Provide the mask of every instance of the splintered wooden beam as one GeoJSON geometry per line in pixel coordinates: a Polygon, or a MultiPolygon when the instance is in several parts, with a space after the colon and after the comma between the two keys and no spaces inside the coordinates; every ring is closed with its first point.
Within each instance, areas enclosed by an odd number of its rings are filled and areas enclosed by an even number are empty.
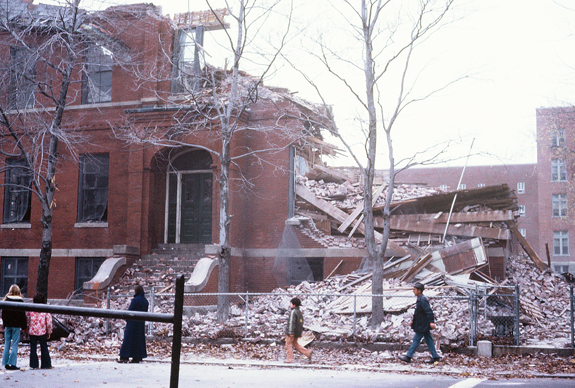
{"type": "MultiPolygon", "coordinates": [[[[305,200],[311,204],[342,223],[348,216],[348,214],[327,201],[321,199],[316,197],[315,194],[303,186],[298,184],[296,187],[296,195],[305,200]]],[[[408,256],[409,252],[391,240],[388,240],[388,247],[397,253],[408,256]]],[[[382,241],[383,237],[381,233],[374,231],[375,238],[378,242],[382,241]]],[[[359,232],[365,234],[365,229],[363,223],[358,229],[359,232]]]]}
{"type": "Polygon", "coordinates": [[[547,265],[541,260],[536,252],[532,248],[525,238],[526,237],[522,236],[515,224],[511,222],[506,222],[510,230],[516,237],[523,248],[538,268],[543,271],[543,270],[547,269],[547,265]]]}
{"type": "MultiPolygon", "coordinates": [[[[447,235],[471,237],[478,237],[503,240],[510,240],[510,233],[508,229],[492,228],[471,225],[469,224],[465,225],[453,224],[448,227],[447,235]]],[[[391,229],[420,233],[443,234],[445,229],[445,224],[428,222],[428,220],[416,221],[405,218],[396,217],[391,219],[391,229]]],[[[384,226],[382,217],[374,218],[374,226],[381,228],[384,226]]]]}
{"type": "MultiPolygon", "coordinates": [[[[450,223],[468,223],[491,222],[500,222],[513,221],[515,218],[512,210],[498,210],[494,211],[466,212],[460,212],[452,213],[450,220],[450,223]]],[[[416,221],[420,221],[434,223],[441,223],[445,224],[447,222],[448,214],[444,213],[440,213],[436,214],[417,214],[395,215],[390,216],[390,220],[397,219],[416,221]]]]}

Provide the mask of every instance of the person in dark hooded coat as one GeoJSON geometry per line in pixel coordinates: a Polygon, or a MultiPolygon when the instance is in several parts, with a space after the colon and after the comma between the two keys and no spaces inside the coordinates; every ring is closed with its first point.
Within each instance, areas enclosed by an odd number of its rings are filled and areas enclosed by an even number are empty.
{"type": "MultiPolygon", "coordinates": [[[[145,322],[128,320],[125,330],[124,337],[120,351],[120,358],[117,362],[124,363],[139,363],[142,359],[147,357],[145,338],[145,322]],[[132,358],[131,362],[128,358],[132,358]]],[[[149,304],[145,296],[143,287],[140,285],[135,286],[135,295],[130,304],[128,310],[135,311],[140,311],[147,312],[149,304]]]]}

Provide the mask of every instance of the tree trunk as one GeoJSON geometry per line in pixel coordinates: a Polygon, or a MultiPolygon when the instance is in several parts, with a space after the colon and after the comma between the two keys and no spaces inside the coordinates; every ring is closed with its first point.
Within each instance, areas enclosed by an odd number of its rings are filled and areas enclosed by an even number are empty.
{"type": "MultiPolygon", "coordinates": [[[[219,179],[220,191],[219,244],[219,258],[218,281],[218,293],[230,293],[230,270],[231,252],[229,240],[229,231],[231,218],[229,214],[230,187],[229,172],[230,161],[229,150],[229,143],[226,136],[223,136],[223,142],[221,159],[222,165],[219,179]]],[[[217,316],[218,322],[223,322],[227,320],[229,316],[229,296],[225,295],[218,295],[217,316]]]]}

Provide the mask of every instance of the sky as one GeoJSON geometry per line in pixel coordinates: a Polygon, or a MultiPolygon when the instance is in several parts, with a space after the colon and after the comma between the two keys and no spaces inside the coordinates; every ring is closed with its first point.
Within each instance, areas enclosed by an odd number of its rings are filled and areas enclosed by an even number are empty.
{"type": "MultiPolygon", "coordinates": [[[[575,4],[568,9],[569,0],[459,0],[448,24],[423,44],[415,61],[418,78],[417,85],[424,91],[461,78],[451,86],[403,112],[393,131],[393,142],[396,161],[439,143],[453,141],[447,156],[456,159],[450,165],[463,165],[473,143],[469,165],[524,163],[536,163],[536,129],[535,114],[538,107],[562,106],[574,103],[575,65],[575,4]]],[[[297,63],[298,68],[317,82],[327,103],[333,106],[338,126],[358,151],[363,147],[356,113],[358,108],[342,87],[319,65],[297,50],[304,40],[292,40],[294,47],[287,52],[297,63]]],[[[289,66],[280,64],[266,82],[271,85],[286,87],[313,102],[321,101],[314,89],[289,66]]],[[[297,5],[293,23],[307,24],[309,28],[328,26],[329,18],[340,16],[314,2],[294,0],[297,5]]],[[[157,5],[161,5],[165,14],[207,9],[205,0],[150,0],[157,5]]],[[[205,38],[213,63],[223,67],[225,52],[218,54],[214,48],[226,39],[221,32],[205,38]]],[[[336,28],[325,33],[342,46],[351,47],[359,45],[336,28]]],[[[382,142],[379,146],[379,168],[386,168],[387,157],[382,142]]],[[[354,162],[348,158],[327,162],[333,165],[350,165],[354,162]]],[[[262,29],[259,36],[272,36],[273,32],[262,29]]],[[[222,7],[224,0],[213,0],[214,7],[222,7]]],[[[336,10],[340,1],[343,10],[343,0],[332,0],[336,10]]],[[[256,72],[246,61],[246,70],[256,72]]],[[[140,1],[121,0],[126,4],[140,1]]]]}

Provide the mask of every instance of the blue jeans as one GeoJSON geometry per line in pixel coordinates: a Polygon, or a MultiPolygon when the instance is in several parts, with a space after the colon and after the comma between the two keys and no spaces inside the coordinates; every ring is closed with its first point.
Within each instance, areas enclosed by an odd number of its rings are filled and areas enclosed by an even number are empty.
{"type": "Polygon", "coordinates": [[[424,339],[431,354],[431,358],[439,358],[435,348],[434,342],[432,337],[430,331],[420,333],[418,332],[415,333],[412,344],[409,349],[406,356],[412,358],[422,339],[424,339]]]}
{"type": "Polygon", "coordinates": [[[3,366],[7,365],[11,365],[16,366],[17,360],[17,352],[20,336],[20,327],[5,327],[5,345],[3,353],[2,362],[3,366]]]}
{"type": "Polygon", "coordinates": [[[51,361],[47,344],[47,339],[46,335],[36,336],[30,334],[30,368],[38,368],[37,345],[39,341],[41,353],[41,369],[51,369],[51,361]]]}

